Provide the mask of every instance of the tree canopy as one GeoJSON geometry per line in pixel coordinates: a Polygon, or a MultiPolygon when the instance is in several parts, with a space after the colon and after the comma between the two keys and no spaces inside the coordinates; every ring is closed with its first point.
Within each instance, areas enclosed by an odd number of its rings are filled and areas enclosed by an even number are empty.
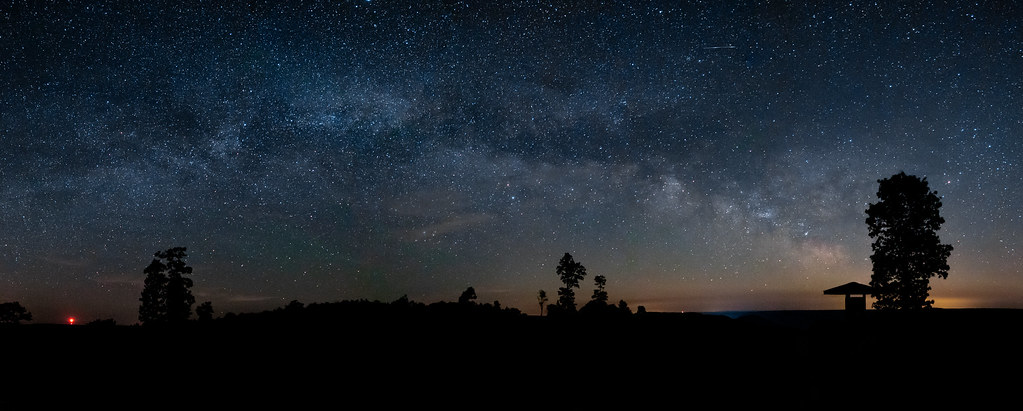
{"type": "Polygon", "coordinates": [[[874,239],[871,258],[873,269],[870,285],[874,288],[874,308],[881,310],[913,310],[932,307],[933,300],[928,300],[930,288],[929,281],[931,277],[947,278],[949,267],[946,261],[954,247],[941,243],[937,231],[944,222],[939,212],[942,203],[936,192],[931,191],[926,180],[901,172],[887,179],[879,179],[878,202],[870,204],[866,212],[870,238],[874,239]]]}
{"type": "Polygon", "coordinates": [[[543,309],[547,302],[548,302],[548,298],[545,290],[541,289],[538,291],[537,298],[540,308],[540,316],[543,316],[543,309]]]}
{"type": "Polygon", "coordinates": [[[176,247],[163,251],[159,251],[154,254],[156,258],[143,270],[146,275],[143,290],[140,297],[139,321],[144,324],[179,323],[188,320],[191,314],[191,308],[195,301],[190,289],[193,284],[192,279],[183,276],[192,273],[192,268],[185,263],[183,259],[187,256],[185,247],[176,247]]]}
{"type": "Polygon", "coordinates": [[[198,321],[209,321],[213,319],[214,310],[212,306],[212,302],[206,301],[199,305],[196,309],[196,313],[198,321]]]}
{"type": "Polygon", "coordinates": [[[602,275],[596,275],[594,279],[595,288],[591,297],[591,300],[596,301],[600,303],[606,303],[608,300],[608,294],[605,288],[606,284],[606,277],[602,275]]]}
{"type": "Polygon", "coordinates": [[[0,324],[18,324],[22,321],[32,321],[32,316],[30,312],[18,302],[7,302],[5,303],[0,303],[0,324]]]}
{"type": "Polygon", "coordinates": [[[469,286],[466,290],[465,289],[459,297],[457,301],[461,304],[474,304],[476,299],[478,298],[475,291],[473,287],[469,286]]]}
{"type": "Polygon", "coordinates": [[[575,312],[576,310],[575,295],[574,288],[580,288],[579,282],[586,276],[586,268],[580,263],[576,262],[572,256],[566,252],[559,262],[559,264],[556,269],[556,273],[564,284],[564,287],[560,287],[558,291],[559,298],[557,302],[560,311],[575,312]]]}

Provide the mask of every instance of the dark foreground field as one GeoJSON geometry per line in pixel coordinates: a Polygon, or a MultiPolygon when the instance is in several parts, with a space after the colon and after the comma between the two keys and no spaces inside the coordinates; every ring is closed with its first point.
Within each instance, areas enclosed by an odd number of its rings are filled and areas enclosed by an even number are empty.
{"type": "Polygon", "coordinates": [[[82,326],[26,325],[2,328],[4,402],[30,399],[37,409],[53,401],[112,401],[129,398],[149,398],[163,406],[186,403],[195,405],[286,404],[305,406],[271,408],[304,409],[328,400],[361,408],[392,408],[401,405],[448,405],[452,408],[548,408],[559,401],[579,405],[592,401],[628,400],[631,409],[664,408],[663,401],[713,400],[714,408],[769,402],[817,409],[824,404],[871,407],[882,404],[912,406],[968,399],[975,405],[999,401],[1019,389],[1023,312],[1012,310],[939,310],[915,315],[884,316],[873,312],[852,319],[839,312],[754,313],[737,318],[705,314],[648,314],[617,318],[563,319],[528,317],[386,317],[291,321],[218,321],[171,329],[130,326],[82,326]]]}

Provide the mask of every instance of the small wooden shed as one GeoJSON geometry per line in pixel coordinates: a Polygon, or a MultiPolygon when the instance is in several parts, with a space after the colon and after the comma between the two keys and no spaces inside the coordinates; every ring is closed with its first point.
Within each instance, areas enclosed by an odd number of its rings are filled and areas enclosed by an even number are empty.
{"type": "Polygon", "coordinates": [[[836,287],[830,289],[824,290],[824,295],[845,295],[845,308],[847,312],[862,312],[866,310],[866,296],[872,294],[873,290],[871,286],[855,282],[852,282],[836,287]]]}

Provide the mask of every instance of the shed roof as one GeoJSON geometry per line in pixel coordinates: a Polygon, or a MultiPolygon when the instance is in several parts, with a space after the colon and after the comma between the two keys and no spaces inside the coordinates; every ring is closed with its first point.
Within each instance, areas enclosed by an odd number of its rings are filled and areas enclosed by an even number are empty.
{"type": "Polygon", "coordinates": [[[862,294],[871,294],[874,289],[870,286],[855,282],[851,282],[840,286],[825,290],[824,295],[839,295],[862,294]]]}

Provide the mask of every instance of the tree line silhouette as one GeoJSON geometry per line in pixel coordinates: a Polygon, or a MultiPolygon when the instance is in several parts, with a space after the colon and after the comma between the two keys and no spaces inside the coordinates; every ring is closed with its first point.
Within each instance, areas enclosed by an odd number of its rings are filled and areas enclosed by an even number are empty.
{"type": "MultiPolygon", "coordinates": [[[[560,260],[555,272],[564,285],[558,289],[558,302],[546,306],[548,316],[557,317],[570,317],[577,314],[583,316],[627,316],[633,313],[624,300],[620,300],[616,306],[608,303],[609,297],[606,288],[606,276],[598,275],[594,277],[594,289],[590,299],[585,305],[577,311],[575,299],[575,288],[580,288],[580,283],[585,277],[587,273],[585,266],[575,260],[571,254],[566,252],[560,260]]],[[[541,309],[541,317],[543,312],[543,306],[547,301],[546,292],[540,289],[537,296],[541,309]]]]}
{"type": "MultiPolygon", "coordinates": [[[[220,319],[224,322],[276,322],[291,321],[297,323],[331,322],[341,318],[352,319],[355,315],[371,318],[406,316],[421,318],[481,318],[502,319],[525,316],[518,308],[503,307],[498,300],[491,303],[479,303],[475,288],[470,286],[462,292],[454,303],[443,301],[428,304],[411,301],[406,295],[390,303],[362,300],[304,304],[295,299],[283,307],[258,313],[227,313],[220,319]]],[[[195,300],[191,292],[193,268],[186,263],[187,247],[174,247],[154,254],[154,258],[144,270],[146,277],[139,301],[139,323],[144,326],[172,326],[190,322],[195,300]]],[[[577,311],[574,290],[586,276],[586,268],[566,252],[555,271],[566,286],[559,288],[559,301],[546,307],[548,317],[565,318],[576,316],[592,318],[597,317],[622,317],[631,315],[632,311],[623,299],[617,305],[609,304],[605,275],[594,276],[595,288],[589,301],[577,311]]],[[[214,320],[212,302],[206,300],[195,309],[196,320],[201,323],[214,320]]],[[[546,300],[546,291],[540,290],[541,317],[546,300]]]]}
{"type": "MultiPolygon", "coordinates": [[[[900,172],[887,179],[879,179],[878,202],[868,205],[866,221],[873,244],[871,285],[875,299],[874,308],[881,311],[916,310],[932,307],[933,301],[927,299],[930,277],[946,278],[949,270],[947,260],[953,246],[940,243],[937,233],[944,221],[939,212],[941,202],[935,191],[931,191],[926,180],[900,172]]],[[[195,299],[191,292],[193,268],[185,263],[186,247],[174,247],[156,252],[150,264],[142,271],[146,275],[139,299],[138,320],[141,325],[150,326],[185,324],[191,320],[195,299]]],[[[462,292],[455,303],[440,302],[427,305],[410,301],[406,296],[388,304],[363,300],[305,305],[295,301],[282,308],[253,316],[277,319],[315,317],[326,311],[352,311],[375,316],[399,313],[417,315],[445,315],[460,316],[475,315],[510,316],[525,315],[517,309],[501,307],[499,302],[479,304],[475,288],[470,286],[462,292]]],[[[551,305],[545,289],[537,292],[539,315],[554,318],[592,317],[627,317],[633,314],[626,301],[620,299],[617,305],[608,302],[607,279],[604,275],[593,276],[594,288],[590,298],[581,308],[577,308],[576,291],[588,273],[586,267],[566,252],[557,265],[555,272],[562,284],[557,291],[557,300],[551,305]]],[[[32,315],[18,302],[0,303],[0,324],[15,324],[32,320],[32,315]]],[[[207,300],[195,308],[195,319],[199,322],[208,322],[214,319],[213,303],[207,300]]],[[[234,320],[251,316],[228,313],[224,319],[234,320]]],[[[89,325],[111,325],[113,320],[96,320],[89,325]]],[[[645,312],[641,305],[637,312],[645,312]]]]}

